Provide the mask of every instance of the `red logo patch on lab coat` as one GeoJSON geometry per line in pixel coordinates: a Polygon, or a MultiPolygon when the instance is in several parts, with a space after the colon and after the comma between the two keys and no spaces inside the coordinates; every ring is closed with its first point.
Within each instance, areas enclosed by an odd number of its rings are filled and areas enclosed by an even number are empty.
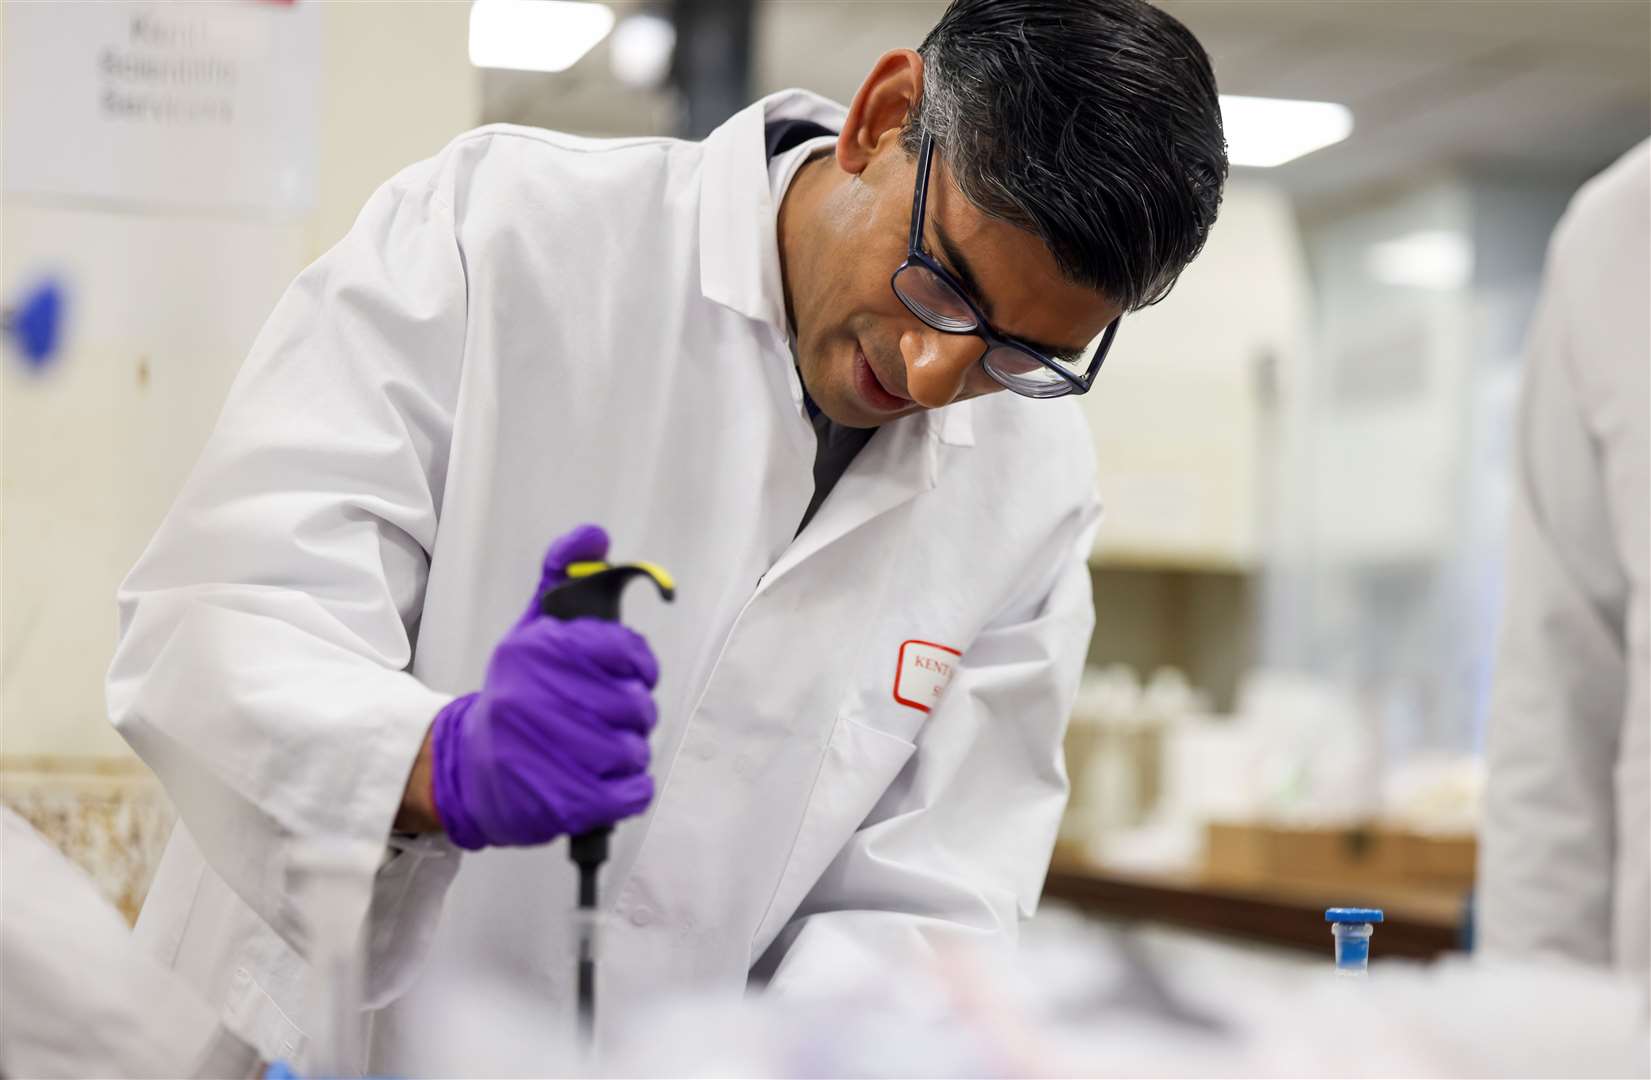
{"type": "Polygon", "coordinates": [[[903,642],[899,651],[892,696],[897,703],[926,712],[937,702],[954,674],[957,660],[961,655],[958,650],[935,643],[915,639],[903,642]]]}

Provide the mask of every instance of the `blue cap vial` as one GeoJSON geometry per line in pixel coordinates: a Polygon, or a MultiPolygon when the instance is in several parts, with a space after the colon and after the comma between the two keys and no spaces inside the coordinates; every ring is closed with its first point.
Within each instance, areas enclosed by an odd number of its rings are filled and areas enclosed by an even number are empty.
{"type": "Polygon", "coordinates": [[[1338,974],[1363,975],[1367,973],[1370,941],[1374,931],[1374,924],[1382,922],[1385,916],[1380,908],[1331,908],[1326,910],[1325,919],[1330,923],[1335,942],[1335,968],[1338,974]]]}

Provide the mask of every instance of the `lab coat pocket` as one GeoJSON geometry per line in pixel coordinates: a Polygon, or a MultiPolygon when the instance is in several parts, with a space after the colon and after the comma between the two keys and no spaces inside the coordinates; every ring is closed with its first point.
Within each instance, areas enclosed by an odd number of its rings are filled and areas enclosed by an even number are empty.
{"type": "Polygon", "coordinates": [[[783,869],[774,895],[753,939],[751,961],[758,959],[797,911],[828,866],[844,848],[915,752],[913,743],[863,723],[845,711],[837,719],[817,773],[794,844],[783,869]]]}
{"type": "Polygon", "coordinates": [[[368,1009],[381,1009],[403,995],[421,969],[435,935],[443,900],[457,872],[459,859],[456,851],[445,838],[428,836],[395,840],[393,855],[379,870],[375,878],[367,928],[365,1004],[368,1009]]]}

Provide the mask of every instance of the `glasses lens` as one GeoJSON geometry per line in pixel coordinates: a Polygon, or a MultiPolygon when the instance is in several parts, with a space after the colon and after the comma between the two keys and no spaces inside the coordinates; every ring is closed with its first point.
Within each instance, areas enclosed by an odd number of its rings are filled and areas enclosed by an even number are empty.
{"type": "Polygon", "coordinates": [[[966,302],[952,287],[922,264],[913,262],[902,268],[893,279],[894,290],[903,303],[921,320],[936,329],[951,332],[967,332],[976,329],[977,320],[966,302]]]}
{"type": "Polygon", "coordinates": [[[1075,388],[1072,383],[1044,364],[1027,350],[1011,345],[999,345],[988,350],[983,358],[984,367],[992,377],[1007,388],[1024,396],[1042,398],[1061,396],[1072,392],[1075,388]]]}

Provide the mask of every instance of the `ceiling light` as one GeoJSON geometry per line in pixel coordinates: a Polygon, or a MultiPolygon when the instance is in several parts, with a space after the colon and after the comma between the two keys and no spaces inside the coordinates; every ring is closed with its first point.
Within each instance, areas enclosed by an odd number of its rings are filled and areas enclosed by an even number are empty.
{"type": "Polygon", "coordinates": [[[1346,139],[1353,129],[1353,113],[1344,105],[1326,102],[1221,95],[1220,100],[1230,163],[1236,166],[1273,167],[1346,139]]]}
{"type": "Polygon", "coordinates": [[[613,33],[609,48],[611,67],[616,78],[625,85],[644,89],[656,87],[664,82],[669,72],[676,39],[676,28],[670,19],[650,12],[641,12],[627,17],[619,22],[613,33]]]}
{"type": "Polygon", "coordinates": [[[1374,280],[1387,284],[1444,291],[1460,289],[1469,284],[1473,269],[1473,250],[1468,238],[1459,232],[1447,230],[1422,230],[1371,245],[1366,257],[1366,268],[1374,280]]]}
{"type": "Polygon", "coordinates": [[[614,14],[605,4],[570,0],[475,0],[470,13],[469,36],[469,59],[477,67],[550,72],[560,72],[572,66],[607,35],[614,25],[614,14]]]}

